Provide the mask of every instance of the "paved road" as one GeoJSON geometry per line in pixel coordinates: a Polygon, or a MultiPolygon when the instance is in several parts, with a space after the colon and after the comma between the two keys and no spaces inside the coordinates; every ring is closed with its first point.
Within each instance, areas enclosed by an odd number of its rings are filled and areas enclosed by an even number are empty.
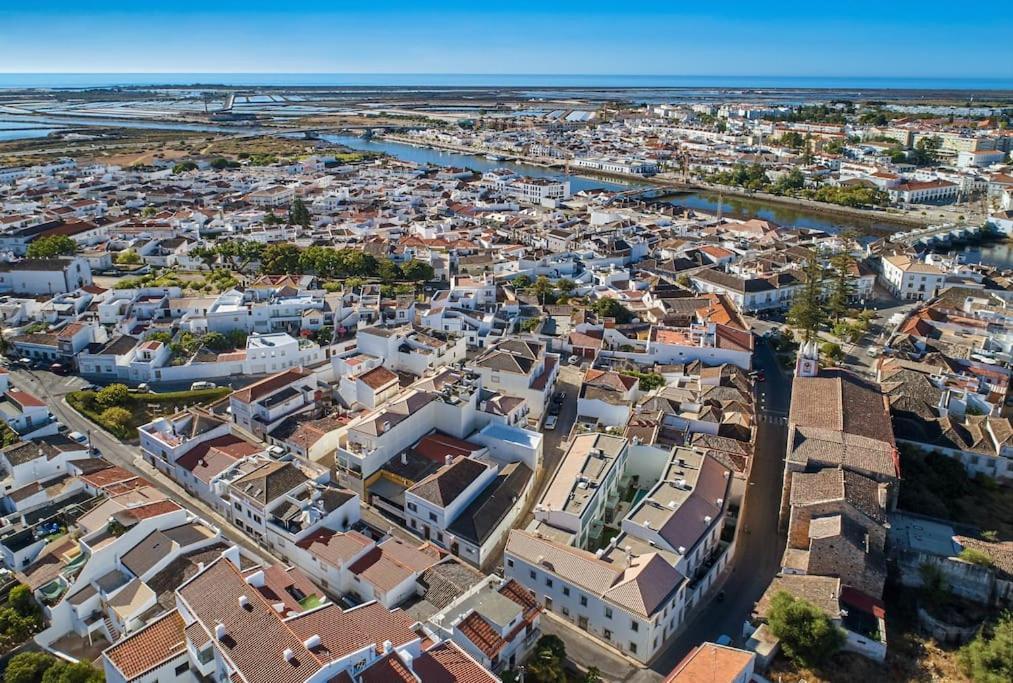
{"type": "MultiPolygon", "coordinates": [[[[63,398],[69,393],[84,386],[87,382],[76,376],[66,377],[43,371],[32,371],[20,369],[10,369],[10,375],[14,384],[45,400],[51,413],[70,430],[90,435],[92,444],[106,460],[150,481],[156,488],[187,509],[220,528],[224,536],[250,553],[255,558],[272,557],[269,552],[232,526],[230,522],[202,502],[191,496],[175,483],[144,462],[139,456],[139,447],[124,444],[99,428],[65,404],[63,398]]],[[[274,562],[282,563],[280,559],[273,558],[274,562]]]]}
{"type": "Polygon", "coordinates": [[[730,635],[741,646],[741,626],[779,569],[786,540],[778,531],[778,516],[782,484],[787,432],[786,417],[790,401],[790,381],[779,369],[775,356],[765,343],[758,343],[754,359],[754,367],[765,372],[767,382],[757,385],[757,411],[759,418],[756,437],[756,450],[739,522],[740,531],[735,554],[730,563],[731,570],[721,588],[725,596],[724,602],[718,602],[713,588],[711,602],[696,608],[694,614],[681,631],[652,663],[651,668],[658,673],[667,674],[697,645],[705,641],[713,641],[723,634],[730,635]]]}
{"type": "Polygon", "coordinates": [[[525,528],[532,519],[531,510],[535,502],[540,500],[551,478],[558,466],[569,444],[567,439],[576,417],[577,405],[577,397],[582,383],[583,371],[570,365],[563,365],[560,370],[556,385],[556,392],[563,391],[566,395],[558,419],[556,429],[549,431],[542,429],[543,439],[543,458],[542,465],[536,476],[536,490],[524,515],[519,516],[514,528],[525,528]]]}

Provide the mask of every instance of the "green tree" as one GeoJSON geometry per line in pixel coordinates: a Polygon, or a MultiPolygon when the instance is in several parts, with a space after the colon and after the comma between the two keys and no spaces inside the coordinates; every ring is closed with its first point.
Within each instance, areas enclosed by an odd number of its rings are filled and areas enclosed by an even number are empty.
{"type": "Polygon", "coordinates": [[[291,204],[289,212],[289,223],[295,225],[299,225],[307,229],[311,222],[311,217],[310,212],[301,198],[296,198],[291,204]]]}
{"type": "Polygon", "coordinates": [[[380,279],[386,282],[393,282],[401,279],[402,275],[401,269],[395,262],[388,258],[378,260],[377,270],[377,274],[380,279]]]}
{"type": "Polygon", "coordinates": [[[154,217],[157,213],[157,209],[152,206],[146,206],[141,210],[140,214],[142,218],[149,218],[154,217]]]}
{"type": "Polygon", "coordinates": [[[565,667],[566,657],[565,644],[558,636],[550,635],[544,635],[538,641],[534,651],[527,663],[527,671],[538,683],[565,683],[566,679],[565,667]]]}
{"type": "Polygon", "coordinates": [[[567,296],[571,295],[576,289],[576,283],[572,280],[568,278],[561,278],[556,283],[556,288],[562,295],[567,296]]]}
{"type": "Polygon", "coordinates": [[[269,244],[264,250],[261,260],[261,272],[268,274],[286,274],[298,272],[300,263],[300,250],[296,245],[284,243],[269,244]]]}
{"type": "Polygon", "coordinates": [[[596,667],[592,665],[587,671],[583,679],[583,683],[598,683],[602,680],[601,671],[596,667]]]}
{"type": "Polygon", "coordinates": [[[111,407],[106,409],[99,415],[102,423],[114,429],[121,429],[126,427],[130,422],[132,418],[131,412],[124,408],[120,407],[111,407]]]}
{"type": "Polygon", "coordinates": [[[847,313],[856,289],[851,269],[853,261],[852,257],[847,252],[841,252],[830,259],[832,279],[832,286],[827,302],[827,308],[831,318],[835,321],[840,321],[847,313]]]}
{"type": "Polygon", "coordinates": [[[820,350],[825,357],[832,362],[837,363],[845,356],[841,348],[838,344],[831,342],[826,342],[821,345],[820,350]]]}
{"type": "Polygon", "coordinates": [[[11,658],[4,673],[4,683],[40,683],[45,673],[56,661],[55,657],[44,652],[23,652],[11,658]]]}
{"type": "Polygon", "coordinates": [[[1013,613],[1006,611],[992,628],[984,627],[972,641],[961,649],[958,657],[964,672],[976,683],[1007,683],[1013,679],[1013,613]]]}
{"type": "Polygon", "coordinates": [[[104,673],[85,662],[72,663],[59,660],[44,671],[41,683],[104,683],[104,673]]]}
{"type": "Polygon", "coordinates": [[[826,313],[822,305],[823,291],[823,284],[825,277],[824,267],[816,255],[808,257],[803,269],[804,282],[800,292],[796,295],[789,310],[787,319],[790,324],[801,332],[805,342],[812,341],[821,325],[826,321],[826,313]]]}
{"type": "Polygon", "coordinates": [[[590,309],[600,318],[613,318],[617,323],[622,324],[630,322],[633,318],[633,314],[617,300],[612,298],[603,298],[595,300],[590,306],[590,309]]]}
{"type": "Polygon", "coordinates": [[[183,161],[175,164],[172,169],[172,173],[175,175],[184,173],[190,171],[196,170],[198,167],[196,163],[192,161],[183,161]]]}
{"type": "Polygon", "coordinates": [[[402,266],[403,275],[405,279],[415,282],[427,282],[435,279],[435,272],[433,268],[430,264],[423,261],[412,259],[402,266]]]}
{"type": "Polygon", "coordinates": [[[550,297],[554,290],[552,282],[545,276],[539,276],[529,288],[530,293],[538,299],[539,303],[543,304],[548,303],[547,299],[550,297]]]}
{"type": "Polygon", "coordinates": [[[127,249],[120,252],[117,256],[116,263],[122,265],[136,265],[142,262],[141,258],[133,249],[127,249]]]}
{"type": "Polygon", "coordinates": [[[511,283],[515,289],[520,289],[528,287],[532,282],[531,278],[525,274],[521,274],[512,280],[511,283]]]}
{"type": "Polygon", "coordinates": [[[919,166],[929,166],[938,163],[938,151],[941,147],[942,140],[937,136],[930,136],[919,139],[909,156],[910,160],[915,164],[919,166]]]}
{"type": "Polygon", "coordinates": [[[62,235],[51,235],[34,240],[28,246],[26,254],[28,258],[39,258],[44,259],[67,255],[72,255],[76,252],[77,246],[76,242],[69,237],[62,235]]]}
{"type": "Polygon", "coordinates": [[[812,603],[800,598],[796,598],[784,591],[779,591],[772,599],[767,617],[768,624],[772,633],[780,639],[782,648],[786,655],[795,662],[811,667],[818,666],[835,653],[843,644],[844,636],[838,627],[832,622],[828,616],[812,603]]]}
{"type": "Polygon", "coordinates": [[[40,608],[35,601],[30,587],[20,584],[11,589],[8,596],[8,606],[13,609],[22,616],[38,616],[40,612],[40,608]]]}
{"type": "Polygon", "coordinates": [[[95,398],[97,405],[106,408],[120,406],[127,402],[131,396],[128,388],[125,384],[116,383],[103,388],[97,394],[95,398]]]}
{"type": "Polygon", "coordinates": [[[201,342],[206,348],[216,351],[223,351],[232,347],[229,340],[224,334],[216,332],[210,332],[202,337],[201,342]]]}

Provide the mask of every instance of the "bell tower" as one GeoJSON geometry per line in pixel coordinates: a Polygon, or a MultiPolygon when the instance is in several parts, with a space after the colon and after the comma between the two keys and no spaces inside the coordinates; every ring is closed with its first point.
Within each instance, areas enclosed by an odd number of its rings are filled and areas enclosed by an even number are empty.
{"type": "Polygon", "coordinates": [[[818,375],[819,371],[819,351],[815,341],[803,342],[799,349],[798,358],[796,363],[795,372],[795,377],[814,377],[818,375]]]}

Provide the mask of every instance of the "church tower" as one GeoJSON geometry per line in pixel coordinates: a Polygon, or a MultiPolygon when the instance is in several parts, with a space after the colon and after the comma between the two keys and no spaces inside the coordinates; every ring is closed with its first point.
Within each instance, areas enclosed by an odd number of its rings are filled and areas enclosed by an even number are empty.
{"type": "Polygon", "coordinates": [[[819,371],[819,351],[816,341],[803,342],[800,347],[795,369],[795,377],[814,377],[818,375],[819,371]]]}

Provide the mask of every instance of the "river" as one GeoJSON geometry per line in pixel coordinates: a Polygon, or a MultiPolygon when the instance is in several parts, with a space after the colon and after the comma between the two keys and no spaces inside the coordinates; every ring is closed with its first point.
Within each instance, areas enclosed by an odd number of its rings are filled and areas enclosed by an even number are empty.
{"type": "MultiPolygon", "coordinates": [[[[831,215],[794,207],[769,204],[763,201],[733,196],[720,198],[717,194],[706,192],[684,192],[671,196],[670,203],[716,214],[720,205],[723,215],[746,219],[757,218],[771,221],[781,225],[822,230],[833,233],[852,228],[864,234],[880,234],[897,230],[898,224],[867,219],[831,215]]],[[[559,179],[566,177],[570,182],[572,192],[598,188],[621,190],[631,189],[632,185],[591,177],[575,175],[566,176],[557,170],[517,162],[493,161],[481,156],[445,151],[433,148],[386,140],[369,140],[347,135],[321,135],[322,139],[357,150],[383,153],[411,162],[444,166],[466,167],[481,172],[496,168],[505,167],[527,176],[559,179]]]]}

